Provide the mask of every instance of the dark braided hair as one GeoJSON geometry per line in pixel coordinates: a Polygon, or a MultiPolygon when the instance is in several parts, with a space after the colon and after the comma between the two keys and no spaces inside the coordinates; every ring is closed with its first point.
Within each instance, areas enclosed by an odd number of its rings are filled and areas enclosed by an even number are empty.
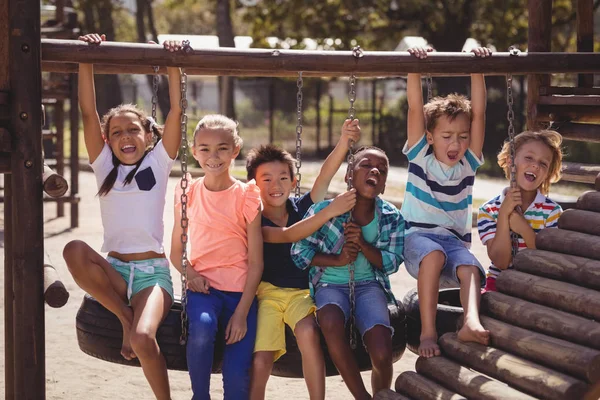
{"type": "MultiPolygon", "coordinates": [[[[123,104],[109,110],[104,116],[101,123],[103,136],[108,140],[109,134],[110,121],[114,116],[125,113],[132,113],[138,116],[146,133],[153,132],[153,141],[151,145],[136,164],[134,169],[125,177],[124,185],[131,183],[141,164],[145,157],[161,138],[162,134],[163,128],[155,124],[151,125],[151,121],[143,110],[132,104],[123,104]]],[[[112,157],[113,168],[104,180],[97,194],[99,196],[103,196],[109,193],[116,181],[118,174],[118,168],[121,163],[113,152],[112,157]]]]}

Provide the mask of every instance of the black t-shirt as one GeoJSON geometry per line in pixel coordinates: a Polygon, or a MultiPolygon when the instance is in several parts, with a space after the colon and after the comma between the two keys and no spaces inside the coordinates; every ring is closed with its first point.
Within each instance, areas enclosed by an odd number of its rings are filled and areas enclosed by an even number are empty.
{"type": "MultiPolygon", "coordinates": [[[[262,280],[279,287],[288,288],[308,289],[308,275],[309,269],[302,270],[296,267],[290,255],[292,243],[270,243],[264,242],[264,268],[262,280]]],[[[313,203],[309,192],[298,198],[292,197],[288,199],[286,205],[289,216],[286,227],[289,227],[302,219],[310,207],[313,203]]],[[[266,217],[262,216],[261,226],[280,227],[266,217]]]]}

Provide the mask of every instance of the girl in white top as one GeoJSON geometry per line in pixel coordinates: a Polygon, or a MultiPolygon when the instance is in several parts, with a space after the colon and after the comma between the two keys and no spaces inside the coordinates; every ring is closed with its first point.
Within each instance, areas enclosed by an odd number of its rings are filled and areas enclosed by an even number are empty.
{"type": "MultiPolygon", "coordinates": [[[[79,102],[83,120],[85,144],[98,184],[104,236],[101,252],[109,252],[106,259],[84,242],[76,240],[68,243],[63,252],[66,263],[77,284],[118,317],[123,327],[122,356],[127,359],[138,358],[156,399],[171,399],[166,364],[156,340],[156,330],[171,308],[173,291],[168,262],[163,250],[163,216],[168,176],[180,146],[180,72],[178,68],[168,68],[170,104],[170,110],[163,131],[155,121],[134,105],[121,105],[112,109],[100,120],[96,109],[93,64],[79,64],[79,102]]],[[[104,35],[90,34],[78,38],[92,45],[100,45],[105,39],[104,35]]],[[[164,42],[165,49],[172,52],[181,49],[180,42],[164,42]]]]}

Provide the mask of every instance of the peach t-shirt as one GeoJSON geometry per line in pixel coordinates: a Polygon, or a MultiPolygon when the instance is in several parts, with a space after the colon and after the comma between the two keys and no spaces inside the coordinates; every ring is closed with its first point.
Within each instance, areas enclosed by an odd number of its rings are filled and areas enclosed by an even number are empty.
{"type": "MultiPolygon", "coordinates": [[[[260,191],[253,180],[247,183],[236,181],[232,186],[225,190],[216,192],[210,191],[204,186],[203,177],[191,183],[189,187],[187,213],[189,221],[189,238],[191,246],[191,250],[189,259],[192,267],[209,281],[211,286],[219,290],[234,292],[243,292],[246,281],[248,266],[248,250],[247,223],[253,221],[259,211],[260,199],[260,191]]],[[[175,203],[179,208],[181,202],[180,197],[181,189],[177,189],[175,203]]]]}

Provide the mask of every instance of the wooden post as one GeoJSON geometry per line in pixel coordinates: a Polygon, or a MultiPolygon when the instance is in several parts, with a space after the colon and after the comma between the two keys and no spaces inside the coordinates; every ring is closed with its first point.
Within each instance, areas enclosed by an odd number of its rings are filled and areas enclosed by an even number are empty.
{"type": "Polygon", "coordinates": [[[16,399],[45,399],[45,359],[43,279],[43,230],[41,117],[40,4],[38,0],[8,0],[10,22],[9,29],[10,51],[8,62],[10,70],[11,129],[14,147],[11,163],[13,223],[12,230],[12,269],[14,300],[13,324],[14,328],[14,393],[16,399]]]}
{"type": "Polygon", "coordinates": [[[416,363],[415,368],[418,373],[438,382],[447,388],[461,395],[471,399],[486,400],[532,400],[535,398],[520,392],[486,376],[470,370],[453,361],[441,356],[427,358],[419,357],[416,363]]]}
{"type": "Polygon", "coordinates": [[[447,333],[441,337],[439,343],[445,355],[467,367],[474,369],[508,384],[517,389],[540,398],[557,400],[581,398],[587,389],[587,384],[575,378],[498,349],[473,342],[463,342],[458,340],[456,333],[447,333]]]}
{"type": "Polygon", "coordinates": [[[571,284],[527,274],[516,270],[505,270],[498,277],[496,281],[496,286],[500,292],[564,311],[573,313],[596,320],[600,319],[600,292],[571,284]]]}
{"type": "MultiPolygon", "coordinates": [[[[551,52],[551,46],[552,6],[552,0],[528,0],[528,16],[529,20],[528,37],[528,52],[551,52]]],[[[549,86],[550,80],[549,75],[530,74],[527,80],[528,93],[527,104],[527,128],[530,130],[535,130],[539,128],[537,114],[538,114],[537,105],[539,97],[539,88],[543,86],[549,86]]]]}
{"type": "Polygon", "coordinates": [[[600,212],[600,192],[596,191],[588,191],[579,197],[577,201],[576,208],[578,209],[591,211],[600,212]]]}
{"type": "MultiPolygon", "coordinates": [[[[577,52],[594,52],[594,36],[593,32],[594,24],[593,0],[577,0],[576,20],[577,28],[577,52]]],[[[591,88],[594,84],[594,74],[578,74],[578,87],[586,87],[591,88]]]]}
{"type": "Polygon", "coordinates": [[[316,85],[316,151],[318,157],[321,153],[320,142],[321,144],[321,112],[320,105],[321,107],[322,87],[322,80],[319,78],[316,85]]]}
{"type": "Polygon", "coordinates": [[[71,181],[70,188],[70,194],[71,202],[70,206],[71,216],[71,228],[76,228],[79,226],[78,219],[79,204],[76,198],[78,193],[79,161],[79,120],[78,97],[78,84],[77,75],[71,74],[69,78],[70,82],[69,86],[71,91],[69,96],[70,110],[70,139],[71,143],[70,160],[70,177],[71,181]]]}
{"type": "Polygon", "coordinates": [[[274,113],[275,81],[274,77],[269,79],[268,94],[268,110],[269,132],[269,143],[273,145],[274,139],[274,113]]]}
{"type": "Polygon", "coordinates": [[[376,127],[377,123],[377,119],[376,115],[377,109],[376,104],[377,106],[377,79],[372,79],[371,100],[371,141],[372,145],[377,146],[378,142],[377,143],[376,127]]]}
{"type": "MultiPolygon", "coordinates": [[[[5,344],[4,348],[5,352],[5,399],[15,399],[15,373],[14,350],[14,299],[13,284],[12,261],[12,231],[13,227],[12,218],[12,198],[11,181],[9,173],[4,175],[4,244],[4,320],[5,344]]],[[[0,37],[8,39],[8,36],[0,37]]]]}
{"type": "MultiPolygon", "coordinates": [[[[582,257],[557,253],[551,251],[532,249],[525,249],[518,253],[514,260],[514,266],[519,271],[548,278],[571,283],[593,289],[600,290],[600,261],[582,257]]],[[[566,210],[569,211],[580,211],[578,210],[566,210]]],[[[560,219],[564,218],[564,213],[560,219]]]]}
{"type": "MultiPolygon", "coordinates": [[[[491,337],[490,345],[494,347],[525,358],[564,373],[589,382],[595,382],[600,376],[600,351],[589,348],[563,340],[517,327],[485,316],[481,316],[481,324],[490,331],[491,337]]],[[[581,396],[575,396],[571,398],[578,398],[581,396]]]]}
{"type": "Polygon", "coordinates": [[[415,399],[424,400],[437,400],[441,399],[448,400],[468,400],[463,396],[459,395],[451,391],[431,380],[423,376],[411,371],[406,371],[399,375],[395,382],[395,390],[405,394],[415,399]]]}
{"type": "Polygon", "coordinates": [[[600,350],[600,323],[593,321],[589,319],[513,297],[497,292],[486,292],[481,298],[481,312],[486,315],[510,324],[558,338],[570,341],[585,346],[600,350]]]}
{"type": "Polygon", "coordinates": [[[561,229],[544,229],[536,235],[536,247],[539,249],[568,254],[600,260],[600,241],[597,236],[561,229]]]}
{"type": "MultiPolygon", "coordinates": [[[[58,100],[54,106],[54,121],[56,129],[56,142],[55,144],[56,152],[55,156],[56,160],[56,171],[60,176],[64,176],[64,168],[65,164],[64,159],[64,127],[65,123],[64,100],[58,100]]],[[[64,201],[57,200],[57,217],[64,217],[64,201]]]]}

